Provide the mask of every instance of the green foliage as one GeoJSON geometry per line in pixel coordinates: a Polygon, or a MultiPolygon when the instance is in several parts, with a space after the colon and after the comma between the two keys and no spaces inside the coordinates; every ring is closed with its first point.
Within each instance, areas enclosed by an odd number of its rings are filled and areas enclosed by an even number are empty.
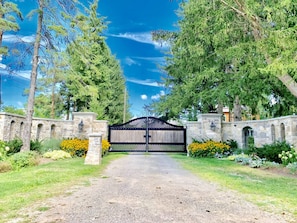
{"type": "Polygon", "coordinates": [[[243,165],[250,165],[248,164],[252,161],[251,160],[250,156],[249,156],[245,154],[240,154],[236,155],[233,155],[232,158],[234,161],[243,165]]]}
{"type": "MultiPolygon", "coordinates": [[[[16,4],[10,1],[1,1],[1,7],[0,5],[1,15],[0,19],[1,29],[1,34],[3,35],[4,32],[17,31],[19,30],[19,26],[17,22],[16,23],[16,18],[23,19],[22,15],[16,4]]],[[[7,55],[8,53],[8,48],[5,46],[0,45],[0,54],[7,55]]],[[[2,40],[1,38],[1,42],[0,44],[2,44],[2,40]]]]}
{"type": "Polygon", "coordinates": [[[254,147],[254,137],[250,136],[247,138],[247,141],[248,149],[253,149],[254,147]]]}
{"type": "Polygon", "coordinates": [[[0,140],[0,161],[6,160],[7,158],[7,154],[10,148],[6,145],[6,143],[0,140]]]}
{"type": "Polygon", "coordinates": [[[259,157],[255,155],[251,155],[251,156],[241,153],[243,154],[235,154],[228,157],[227,156],[227,160],[234,161],[243,165],[248,165],[253,168],[257,168],[261,167],[265,163],[264,160],[259,157]]]}
{"type": "MultiPolygon", "coordinates": [[[[128,104],[128,97],[125,97],[125,80],[119,62],[111,52],[102,34],[106,26],[104,19],[97,14],[98,1],[95,1],[90,5],[89,9],[85,8],[86,14],[79,13],[72,19],[71,23],[72,31],[77,34],[75,40],[67,46],[68,66],[72,69],[67,69],[68,72],[61,87],[60,94],[64,99],[64,108],[70,111],[72,105],[75,111],[91,111],[98,114],[97,119],[109,120],[110,124],[117,123],[121,123],[123,118],[123,110],[128,111],[128,106],[124,109],[125,104],[128,104]]],[[[127,119],[129,118],[129,114],[127,114],[127,119]]]]}
{"type": "Polygon", "coordinates": [[[7,142],[6,143],[6,144],[9,148],[9,152],[8,150],[7,154],[10,155],[20,152],[21,148],[23,144],[21,139],[17,138],[14,139],[7,142]]]}
{"type": "Polygon", "coordinates": [[[228,1],[224,5],[222,1],[195,0],[191,1],[183,1],[180,5],[178,26],[180,31],[173,35],[165,31],[156,31],[153,39],[170,41],[171,48],[168,52],[167,62],[164,70],[169,74],[164,83],[171,90],[168,95],[161,97],[160,101],[153,103],[153,107],[158,114],[168,113],[169,118],[177,117],[181,114],[186,114],[193,109],[203,112],[208,112],[214,110],[216,105],[221,104],[225,105],[232,109],[235,97],[239,96],[242,104],[250,108],[252,114],[259,114],[263,117],[274,117],[291,114],[296,111],[296,99],[278,78],[282,74],[288,74],[296,80],[297,68],[295,57],[297,48],[295,35],[296,21],[296,3],[292,0],[280,5],[275,1],[245,1],[244,6],[238,1],[228,1]],[[278,102],[271,103],[271,97],[278,102]]]}
{"type": "Polygon", "coordinates": [[[3,106],[2,109],[3,112],[14,114],[21,115],[23,115],[24,117],[25,113],[24,109],[14,108],[16,107],[10,106],[3,106]]]}
{"type": "Polygon", "coordinates": [[[213,140],[208,140],[208,141],[200,143],[198,142],[194,142],[189,145],[188,148],[189,155],[193,157],[212,157],[226,155],[230,154],[231,152],[230,146],[224,143],[212,141],[213,140]]]}
{"type": "Polygon", "coordinates": [[[296,153],[295,149],[292,149],[288,151],[283,151],[279,154],[279,158],[280,158],[283,165],[286,166],[291,163],[297,162],[297,151],[296,153]]]}
{"type": "Polygon", "coordinates": [[[30,140],[30,149],[31,151],[35,151],[39,153],[41,153],[42,147],[42,141],[41,141],[37,139],[35,140],[30,140]]]}
{"type": "Polygon", "coordinates": [[[287,143],[283,141],[284,142],[275,142],[271,144],[266,144],[261,147],[258,148],[254,147],[249,149],[248,152],[250,154],[254,154],[258,156],[263,159],[263,158],[267,160],[268,161],[274,162],[281,163],[281,159],[279,156],[280,153],[282,153],[282,151],[289,151],[291,150],[291,146],[287,143]]]}
{"type": "Polygon", "coordinates": [[[232,139],[228,139],[225,143],[224,141],[225,144],[229,145],[231,150],[234,152],[234,150],[238,149],[238,145],[237,141],[232,139]]]}
{"type": "Polygon", "coordinates": [[[19,170],[22,168],[33,166],[37,165],[38,163],[38,154],[34,151],[28,151],[26,152],[22,152],[16,153],[11,156],[10,156],[8,160],[9,160],[11,164],[13,169],[15,170],[19,170]]]}
{"type": "Polygon", "coordinates": [[[42,146],[40,151],[42,154],[46,152],[56,150],[60,150],[60,145],[62,141],[62,139],[54,138],[50,138],[52,139],[47,139],[42,141],[42,146]]]}
{"type": "Polygon", "coordinates": [[[68,153],[62,150],[52,150],[54,151],[50,151],[43,154],[44,159],[45,158],[49,158],[55,160],[59,160],[69,158],[71,158],[71,155],[68,153]]]}

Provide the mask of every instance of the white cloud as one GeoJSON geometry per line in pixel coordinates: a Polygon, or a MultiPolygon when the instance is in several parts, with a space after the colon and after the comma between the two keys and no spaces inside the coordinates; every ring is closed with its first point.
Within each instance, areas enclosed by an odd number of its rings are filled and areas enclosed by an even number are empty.
{"type": "Polygon", "coordinates": [[[163,87],[164,85],[160,83],[159,83],[156,81],[148,79],[144,80],[134,79],[127,79],[127,81],[133,83],[147,86],[158,87],[163,87]]]}
{"type": "Polygon", "coordinates": [[[120,38],[124,38],[132,40],[138,42],[154,45],[157,48],[166,48],[169,46],[167,42],[163,42],[162,44],[156,41],[154,41],[152,40],[152,36],[151,32],[132,33],[127,32],[126,33],[114,34],[108,34],[111,36],[120,38]]]}
{"type": "Polygon", "coordinates": [[[165,72],[161,69],[146,69],[149,71],[155,73],[163,73],[165,72]]]}
{"type": "Polygon", "coordinates": [[[141,94],[141,99],[143,100],[147,100],[147,95],[143,94],[142,96],[141,94]]]}
{"type": "Polygon", "coordinates": [[[20,42],[29,43],[33,43],[35,40],[35,35],[25,36],[15,35],[7,34],[9,35],[4,35],[3,38],[3,42],[13,43],[20,42]]]}
{"type": "Polygon", "coordinates": [[[8,67],[6,65],[1,63],[2,59],[4,58],[1,56],[4,56],[0,54],[0,69],[6,69],[8,67]]]}
{"type": "Polygon", "coordinates": [[[0,63],[0,69],[6,69],[8,67],[4,64],[0,63]]]}
{"type": "Polygon", "coordinates": [[[19,101],[17,101],[17,104],[19,108],[23,108],[24,106],[23,102],[19,101]]]}
{"type": "Polygon", "coordinates": [[[20,76],[27,79],[30,79],[31,75],[31,70],[20,70],[22,71],[18,71],[14,73],[15,75],[20,76]]]}
{"type": "Polygon", "coordinates": [[[165,61],[164,57],[133,57],[134,59],[145,60],[154,62],[159,63],[161,63],[165,61]]]}
{"type": "Polygon", "coordinates": [[[126,57],[124,60],[124,63],[130,66],[135,65],[142,65],[140,63],[134,60],[130,57],[126,57]]]}
{"type": "Polygon", "coordinates": [[[165,91],[161,90],[160,93],[152,96],[151,97],[152,100],[158,100],[160,97],[165,95],[165,91]]]}

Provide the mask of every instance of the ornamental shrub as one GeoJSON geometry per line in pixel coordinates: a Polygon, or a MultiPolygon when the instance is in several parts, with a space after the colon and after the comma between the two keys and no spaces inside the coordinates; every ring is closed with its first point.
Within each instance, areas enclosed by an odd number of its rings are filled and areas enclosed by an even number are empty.
{"type": "MultiPolygon", "coordinates": [[[[72,156],[85,157],[87,153],[88,149],[89,141],[88,139],[81,139],[75,138],[73,139],[65,139],[62,141],[60,146],[62,150],[67,152],[72,156]]],[[[110,147],[110,143],[105,139],[103,139],[102,142],[102,155],[105,155],[108,151],[110,147]]]]}
{"type": "Polygon", "coordinates": [[[280,163],[282,162],[280,157],[279,156],[280,153],[282,153],[282,151],[289,151],[291,150],[291,146],[288,143],[284,142],[275,142],[271,144],[266,144],[261,147],[257,148],[255,147],[251,149],[248,150],[248,153],[251,154],[255,154],[261,158],[263,159],[263,157],[267,161],[280,163]]]}
{"type": "Polygon", "coordinates": [[[73,157],[75,156],[80,157],[85,157],[88,150],[88,146],[89,140],[87,139],[82,139],[75,138],[71,139],[66,139],[62,140],[61,144],[60,146],[62,150],[68,153],[73,157]]]}
{"type": "Polygon", "coordinates": [[[286,166],[291,163],[297,162],[297,152],[293,149],[289,150],[291,151],[283,151],[279,154],[279,158],[281,159],[283,165],[286,166]]]}
{"type": "Polygon", "coordinates": [[[189,155],[193,157],[216,157],[214,156],[229,154],[231,151],[230,146],[225,143],[212,141],[213,140],[209,140],[204,142],[198,143],[200,142],[194,142],[189,145],[188,148],[189,155]]]}
{"type": "Polygon", "coordinates": [[[62,139],[54,138],[49,138],[51,139],[47,139],[43,141],[42,142],[42,147],[40,151],[43,155],[46,152],[56,150],[60,150],[60,145],[62,141],[62,139]]]}
{"type": "Polygon", "coordinates": [[[9,152],[8,150],[7,154],[9,156],[16,153],[20,152],[21,148],[23,144],[22,140],[20,138],[16,138],[14,139],[7,142],[6,143],[6,144],[9,148],[9,152]]]}
{"type": "Polygon", "coordinates": [[[108,153],[110,146],[110,142],[109,144],[108,140],[104,139],[102,141],[102,155],[106,155],[108,153]]]}
{"type": "Polygon", "coordinates": [[[31,151],[35,151],[39,153],[41,153],[42,145],[42,141],[41,141],[37,139],[35,140],[30,140],[30,149],[31,151]]]}
{"type": "Polygon", "coordinates": [[[0,140],[0,161],[3,161],[7,159],[7,154],[10,148],[7,146],[6,147],[6,143],[0,140]]]}
{"type": "Polygon", "coordinates": [[[59,160],[69,158],[71,158],[71,155],[69,153],[62,150],[52,150],[54,151],[50,151],[43,154],[44,159],[45,158],[49,158],[55,160],[59,160]]]}
{"type": "Polygon", "coordinates": [[[11,156],[10,156],[8,160],[9,160],[14,170],[18,170],[25,167],[33,166],[38,165],[38,153],[34,151],[27,151],[25,152],[21,152],[14,154],[11,156]]]}

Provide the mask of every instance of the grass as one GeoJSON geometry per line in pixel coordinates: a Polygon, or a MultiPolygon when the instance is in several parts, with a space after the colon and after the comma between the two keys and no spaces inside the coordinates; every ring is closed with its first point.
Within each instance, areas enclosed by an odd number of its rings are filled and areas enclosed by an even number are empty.
{"type": "Polygon", "coordinates": [[[280,176],[279,174],[273,173],[260,169],[256,169],[241,165],[231,161],[211,158],[192,158],[185,155],[175,154],[171,156],[180,162],[182,166],[202,178],[211,182],[215,182],[224,187],[238,192],[243,195],[244,198],[256,204],[265,210],[278,214],[284,215],[291,219],[292,217],[295,223],[297,219],[297,208],[296,204],[297,198],[297,177],[292,177],[280,176]]]}
{"type": "Polygon", "coordinates": [[[118,153],[114,154],[110,154],[104,157],[101,165],[84,165],[84,158],[76,158],[52,162],[37,166],[23,169],[19,171],[14,171],[0,174],[0,222],[4,222],[15,217],[20,209],[24,207],[29,206],[35,202],[43,200],[50,197],[56,196],[64,192],[75,184],[79,184],[88,185],[89,183],[88,178],[91,177],[100,175],[106,166],[113,160],[123,156],[123,153],[118,153]]]}

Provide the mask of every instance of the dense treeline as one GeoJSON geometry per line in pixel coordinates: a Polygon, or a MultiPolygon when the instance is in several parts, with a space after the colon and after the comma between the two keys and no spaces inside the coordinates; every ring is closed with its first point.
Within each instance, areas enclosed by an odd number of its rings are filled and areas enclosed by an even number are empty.
{"type": "Polygon", "coordinates": [[[219,0],[192,0],[181,2],[178,14],[180,18],[178,23],[179,31],[175,33],[163,31],[156,31],[153,35],[155,40],[172,42],[167,60],[167,64],[164,68],[168,74],[165,83],[170,90],[170,94],[161,98],[160,102],[153,104],[156,112],[165,115],[169,118],[178,117],[181,113],[190,114],[220,110],[223,106],[227,106],[232,110],[235,99],[239,97],[241,104],[247,108],[243,111],[249,114],[259,114],[263,117],[273,117],[291,114],[296,112],[296,99],[297,95],[296,80],[296,53],[297,43],[296,39],[297,9],[297,1],[269,1],[219,0]]]}

